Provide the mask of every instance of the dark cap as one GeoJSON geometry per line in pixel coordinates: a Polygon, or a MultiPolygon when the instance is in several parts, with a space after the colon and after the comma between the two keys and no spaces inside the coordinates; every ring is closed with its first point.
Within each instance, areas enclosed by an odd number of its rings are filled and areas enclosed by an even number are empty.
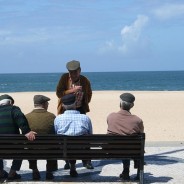
{"type": "Polygon", "coordinates": [[[135,100],[134,94],[133,96],[131,93],[124,93],[120,95],[121,100],[122,100],[126,102],[133,103],[135,100]]]}
{"type": "Polygon", "coordinates": [[[73,61],[69,61],[66,65],[66,67],[68,70],[69,71],[78,70],[76,69],[80,68],[80,62],[75,60],[71,60],[73,61]]]}
{"type": "Polygon", "coordinates": [[[14,99],[10,96],[6,94],[0,96],[0,101],[6,99],[8,99],[12,101],[12,104],[14,104],[14,99]]]}
{"type": "Polygon", "coordinates": [[[35,105],[36,104],[42,104],[46,102],[50,101],[50,98],[47,97],[43,95],[35,95],[33,99],[35,105]]]}
{"type": "Polygon", "coordinates": [[[76,98],[74,94],[68,94],[64,96],[61,98],[63,104],[66,105],[70,105],[75,103],[76,98]]]}

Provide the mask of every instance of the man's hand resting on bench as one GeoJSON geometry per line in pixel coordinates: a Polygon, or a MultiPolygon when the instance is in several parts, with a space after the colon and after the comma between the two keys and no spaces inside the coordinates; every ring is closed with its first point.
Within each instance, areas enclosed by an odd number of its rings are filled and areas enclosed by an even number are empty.
{"type": "Polygon", "coordinates": [[[33,141],[35,138],[35,136],[37,133],[33,131],[31,131],[26,134],[24,135],[26,136],[28,140],[33,141]]]}

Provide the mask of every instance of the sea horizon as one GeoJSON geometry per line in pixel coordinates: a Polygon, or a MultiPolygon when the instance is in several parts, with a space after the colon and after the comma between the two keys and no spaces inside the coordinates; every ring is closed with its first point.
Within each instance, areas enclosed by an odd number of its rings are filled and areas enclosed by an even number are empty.
{"type": "MultiPolygon", "coordinates": [[[[183,91],[184,89],[183,80],[184,82],[184,71],[182,70],[180,71],[129,71],[117,72],[119,71],[113,72],[83,72],[80,74],[87,77],[91,83],[92,91],[114,90],[118,90],[141,91],[183,91]]],[[[0,74],[0,93],[11,92],[21,92],[42,91],[55,91],[61,75],[66,72],[58,72],[54,73],[6,73],[0,74]]]]}
{"type": "MultiPolygon", "coordinates": [[[[184,72],[183,68],[182,70],[143,70],[127,71],[87,71],[83,72],[83,70],[81,74],[84,73],[112,73],[127,72],[184,72]]],[[[7,74],[50,74],[57,73],[55,74],[60,73],[60,74],[64,73],[67,73],[67,71],[62,71],[58,72],[14,72],[8,73],[10,72],[0,73],[0,75],[7,74]]]]}

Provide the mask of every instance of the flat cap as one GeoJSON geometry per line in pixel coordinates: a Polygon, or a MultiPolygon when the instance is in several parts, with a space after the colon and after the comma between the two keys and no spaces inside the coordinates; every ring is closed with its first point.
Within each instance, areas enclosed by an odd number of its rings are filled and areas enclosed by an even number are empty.
{"type": "Polygon", "coordinates": [[[33,99],[35,105],[36,104],[42,104],[48,101],[50,101],[50,98],[47,97],[43,95],[35,95],[33,99]]]}
{"type": "Polygon", "coordinates": [[[124,93],[120,95],[121,100],[125,101],[126,102],[133,103],[135,100],[135,96],[130,93],[124,93]]]}
{"type": "Polygon", "coordinates": [[[10,96],[6,94],[0,96],[0,101],[3,100],[11,100],[13,105],[14,103],[14,99],[10,96]]]}
{"type": "Polygon", "coordinates": [[[70,105],[75,103],[76,98],[74,94],[68,94],[64,96],[61,98],[63,104],[66,105],[70,105]]]}
{"type": "Polygon", "coordinates": [[[73,61],[69,61],[66,65],[66,67],[68,70],[69,71],[78,70],[76,69],[80,68],[80,62],[75,60],[71,60],[73,61]]]}

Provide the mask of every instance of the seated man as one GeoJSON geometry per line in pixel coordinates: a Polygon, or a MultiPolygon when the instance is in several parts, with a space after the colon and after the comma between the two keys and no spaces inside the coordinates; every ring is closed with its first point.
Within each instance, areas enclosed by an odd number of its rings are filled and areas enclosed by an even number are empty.
{"type": "MultiPolygon", "coordinates": [[[[62,100],[63,108],[64,106],[65,110],[63,114],[58,115],[55,119],[54,123],[55,131],[57,134],[73,136],[77,136],[89,134],[92,134],[92,126],[90,118],[86,115],[84,114],[80,114],[80,112],[76,110],[76,98],[74,94],[68,94],[64,96],[63,96],[61,100],[62,100]]],[[[75,177],[78,176],[75,165],[76,161],[77,160],[69,160],[70,166],[70,175],[71,177],[75,177]]],[[[89,160],[87,164],[91,164],[89,160]]]]}
{"type": "MultiPolygon", "coordinates": [[[[27,120],[25,116],[22,112],[19,107],[13,105],[14,103],[14,99],[10,96],[6,94],[0,96],[0,134],[20,134],[19,128],[22,132],[22,134],[24,134],[27,138],[27,139],[32,141],[33,140],[35,139],[35,135],[36,133],[32,131],[31,130],[28,124],[27,120]]],[[[16,171],[19,171],[22,163],[22,160],[13,160],[12,163],[11,168],[9,172],[9,175],[4,169],[3,161],[4,160],[0,159],[0,181],[3,181],[7,179],[7,181],[13,181],[21,179],[21,175],[17,174],[16,171]]]]}
{"type": "MultiPolygon", "coordinates": [[[[48,101],[51,99],[43,95],[35,95],[33,99],[34,103],[34,107],[33,111],[27,114],[26,117],[30,126],[31,130],[35,131],[39,134],[55,134],[54,127],[54,122],[55,116],[54,114],[47,111],[49,105],[48,101]]],[[[46,171],[46,180],[50,180],[54,179],[54,177],[52,172],[57,170],[57,160],[47,160],[46,171]]],[[[39,180],[40,178],[40,174],[37,165],[37,160],[29,160],[29,168],[33,170],[32,177],[33,180],[39,180]]]]}
{"type": "MultiPolygon", "coordinates": [[[[115,112],[110,114],[107,118],[108,130],[107,130],[109,134],[132,135],[131,134],[139,133],[143,133],[144,129],[143,122],[140,118],[135,115],[133,115],[130,113],[130,109],[134,106],[135,96],[129,93],[124,93],[120,95],[120,111],[116,113],[115,112]]],[[[124,179],[125,180],[130,180],[129,172],[130,164],[130,160],[123,160],[123,171],[121,175],[120,173],[120,178],[124,179]]],[[[139,168],[138,170],[136,179],[139,179],[139,168]]],[[[138,166],[137,167],[136,163],[134,167],[137,168],[138,166]]]]}

